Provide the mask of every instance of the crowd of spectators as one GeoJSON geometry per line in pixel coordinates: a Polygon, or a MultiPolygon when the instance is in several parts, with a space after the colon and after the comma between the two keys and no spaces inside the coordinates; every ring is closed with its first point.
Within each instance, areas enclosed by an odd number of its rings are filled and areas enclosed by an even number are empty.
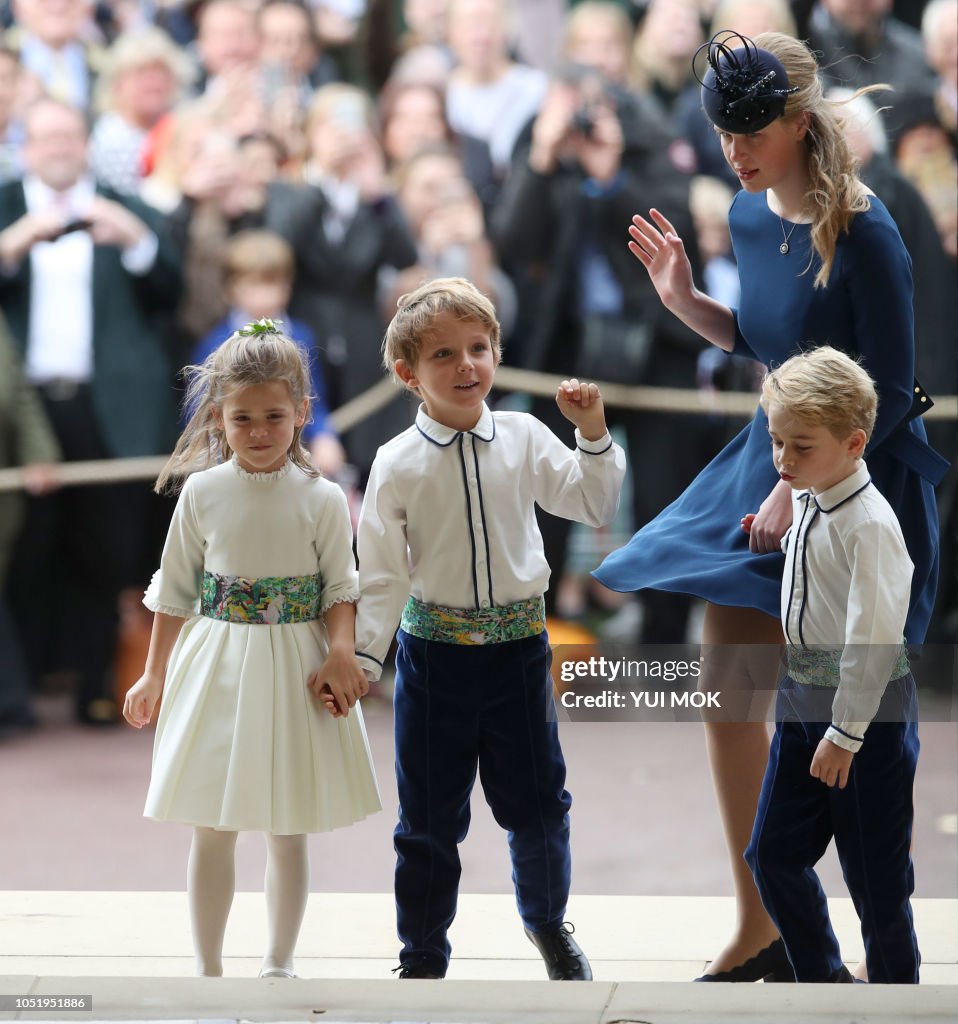
{"type": "MultiPolygon", "coordinates": [[[[466,275],[493,299],[503,324],[507,364],[632,384],[708,390],[753,387],[757,372],[712,350],[665,311],[624,244],[631,214],[657,206],[683,235],[699,284],[732,305],[738,284],[725,216],[736,182],[701,111],[691,57],[715,29],[786,31],[811,40],[836,99],[863,85],[885,82],[894,90],[849,104],[848,130],[868,182],[891,209],[914,259],[918,376],[932,394],[956,392],[958,0],[718,0],[131,0],[9,0],[0,6],[0,451],[0,464],[30,466],[28,496],[0,494],[0,733],[31,723],[28,693],[47,672],[76,672],[77,714],[91,724],[115,719],[109,683],[121,589],[144,583],[170,508],[140,483],[57,489],[52,462],[163,453],[177,435],[178,373],[247,316],[275,315],[310,349],[320,406],[310,442],[317,465],[334,476],[348,462],[360,487],[379,443],[411,422],[415,406],[402,395],[338,439],[325,416],[381,379],[380,340],[399,296],[430,276],[466,275]]],[[[629,528],[641,526],[681,491],[734,427],[710,417],[610,408],[628,446],[633,480],[629,528]]],[[[943,568],[937,639],[956,639],[954,474],[942,488],[943,568]]],[[[689,603],[682,597],[644,594],[644,642],[679,642],[685,637],[689,603]]],[[[565,525],[542,519],[554,582],[562,575],[568,541],[565,525]]],[[[931,424],[934,443],[954,460],[955,423],[931,424]]],[[[557,419],[550,402],[535,398],[530,405],[547,423],[557,419]]]]}

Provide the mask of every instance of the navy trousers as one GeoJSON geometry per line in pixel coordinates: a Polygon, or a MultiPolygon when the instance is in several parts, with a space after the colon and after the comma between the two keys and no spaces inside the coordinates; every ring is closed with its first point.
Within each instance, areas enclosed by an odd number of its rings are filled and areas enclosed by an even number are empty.
{"type": "Polygon", "coordinates": [[[455,916],[461,868],[458,849],[470,825],[470,797],[478,769],[483,792],[497,822],[507,830],[519,913],[525,925],[534,932],[556,927],[563,922],[570,884],[569,811],[572,799],[564,787],[566,770],[558,738],[549,668],[551,660],[547,634],[485,646],[464,646],[426,641],[400,630],[394,703],[396,764],[400,808],[393,841],[397,855],[395,882],[398,934],[402,942],[401,963],[423,965],[431,974],[445,975],[451,950],[446,934],[455,916]]]}
{"type": "Polygon", "coordinates": [[[853,760],[846,788],[829,787],[809,774],[812,757],[829,724],[808,718],[808,699],[822,687],[805,687],[785,677],[778,695],[777,722],[751,840],[745,855],[768,913],[779,928],[798,982],[824,982],[843,965],[839,947],[829,920],[826,897],[814,868],[833,837],[845,879],[861,923],[869,982],[918,984],[920,959],[909,900],[915,885],[910,849],[913,818],[913,787],[919,748],[915,686],[911,674],[889,683],[879,710],[853,760]]]}

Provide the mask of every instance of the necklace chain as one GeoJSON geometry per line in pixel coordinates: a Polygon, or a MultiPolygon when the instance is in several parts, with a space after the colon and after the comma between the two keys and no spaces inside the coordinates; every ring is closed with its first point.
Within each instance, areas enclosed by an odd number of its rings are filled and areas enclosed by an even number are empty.
{"type": "Polygon", "coordinates": [[[779,216],[781,229],[783,236],[783,241],[779,247],[779,251],[783,256],[788,254],[790,250],[789,240],[798,225],[797,222],[792,224],[791,228],[786,235],[784,225],[784,221],[780,214],[779,216]]]}

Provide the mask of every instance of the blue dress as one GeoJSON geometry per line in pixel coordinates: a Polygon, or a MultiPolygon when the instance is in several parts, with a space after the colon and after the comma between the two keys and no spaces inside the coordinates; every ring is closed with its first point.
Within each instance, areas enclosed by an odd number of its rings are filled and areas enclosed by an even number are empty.
{"type": "MultiPolygon", "coordinates": [[[[877,422],[865,456],[873,480],[897,513],[915,569],[905,638],[911,645],[923,642],[933,605],[938,578],[938,528],[934,489],[949,464],[928,446],[922,421],[909,417],[913,406],[914,349],[911,262],[892,218],[877,197],[871,197],[871,209],[852,218],[850,231],[839,238],[829,284],[823,289],[812,288],[817,259],[804,275],[811,251],[810,225],[788,225],[790,252],[784,256],[778,251],[784,237],[781,221],[767,206],[765,193],[751,194],[740,191],[730,208],[730,228],[742,286],[740,309],[733,311],[736,330],[735,352],[775,366],[800,350],[827,343],[861,359],[879,389],[877,422]]],[[[691,594],[720,605],[756,608],[778,618],[784,555],[751,553],[739,519],[756,511],[777,482],[765,414],[759,407],[752,422],[703,469],[686,491],[623,546],[607,557],[594,573],[601,583],[619,592],[647,588],[691,594]]]]}

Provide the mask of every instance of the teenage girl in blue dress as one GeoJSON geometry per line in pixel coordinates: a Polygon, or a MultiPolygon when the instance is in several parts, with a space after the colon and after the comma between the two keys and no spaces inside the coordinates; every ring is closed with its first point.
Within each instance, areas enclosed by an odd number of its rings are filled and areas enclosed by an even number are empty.
{"type": "MultiPolygon", "coordinates": [[[[872,478],[897,513],[915,569],[905,639],[913,646],[923,641],[935,596],[938,568],[938,536],[934,489],[948,465],[929,447],[919,418],[923,395],[915,392],[911,262],[894,223],[881,201],[858,180],[835,107],[824,100],[814,57],[804,43],[779,33],[765,33],[752,40],[721,32],[707,46],[709,68],[703,79],[703,104],[742,187],[730,209],[730,228],[742,286],[740,307],[732,311],[696,289],[683,245],[669,221],[656,211],[634,218],[629,248],[645,268],[666,308],[719,348],[776,365],[802,349],[826,343],[862,360],[879,390],[878,420],[866,455],[872,478]]],[[[778,478],[771,459],[766,416],[759,409],[751,423],[702,471],[685,493],[595,570],[598,580],[620,592],[649,588],[693,594],[707,601],[702,644],[712,655],[710,689],[759,688],[770,702],[781,636],[778,602],[783,560],[779,542],[791,522],[790,487],[778,478]]],[[[708,752],[733,871],[738,917],[735,934],[699,980],[753,980],[791,975],[782,943],[763,906],[742,855],[750,836],[770,743],[765,721],[755,721],[757,693],[749,714],[706,724],[708,752]]]]}

